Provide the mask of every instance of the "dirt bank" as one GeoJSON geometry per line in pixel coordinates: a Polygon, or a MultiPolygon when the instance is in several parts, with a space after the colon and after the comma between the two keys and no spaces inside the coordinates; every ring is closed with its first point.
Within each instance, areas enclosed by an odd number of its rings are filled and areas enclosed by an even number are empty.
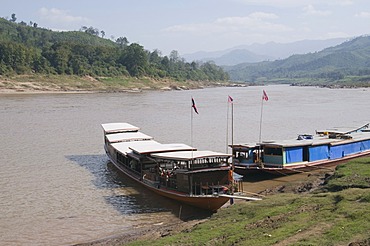
{"type": "Polygon", "coordinates": [[[138,92],[148,90],[179,90],[200,89],[205,87],[226,86],[242,86],[225,82],[195,81],[175,81],[167,79],[140,78],[126,77],[115,77],[117,78],[105,77],[78,76],[64,75],[15,75],[17,76],[8,77],[0,76],[0,93],[15,93],[19,94],[23,93],[27,94],[34,93],[77,93],[100,92],[138,92]]]}

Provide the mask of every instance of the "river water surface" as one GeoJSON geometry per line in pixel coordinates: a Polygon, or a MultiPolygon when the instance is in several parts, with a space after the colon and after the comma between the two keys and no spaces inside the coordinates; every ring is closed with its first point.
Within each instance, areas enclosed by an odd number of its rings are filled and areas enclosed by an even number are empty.
{"type": "MultiPolygon", "coordinates": [[[[116,169],[109,163],[103,149],[103,134],[100,124],[112,122],[127,122],[140,127],[143,132],[154,137],[158,141],[164,143],[186,143],[203,150],[226,151],[227,121],[228,104],[227,95],[234,97],[234,143],[252,143],[259,140],[262,90],[266,91],[270,100],[263,103],[262,140],[294,138],[300,133],[313,134],[315,130],[339,126],[358,126],[370,120],[370,89],[328,89],[309,87],[270,86],[266,87],[221,88],[181,91],[131,93],[8,95],[0,95],[0,149],[0,241],[2,245],[66,245],[87,242],[120,234],[150,225],[169,224],[179,220],[179,204],[146,191],[117,173],[116,169]],[[191,116],[191,96],[195,101],[200,114],[191,116]]],[[[193,211],[188,207],[188,212],[184,211],[182,216],[189,216],[193,211]]]]}

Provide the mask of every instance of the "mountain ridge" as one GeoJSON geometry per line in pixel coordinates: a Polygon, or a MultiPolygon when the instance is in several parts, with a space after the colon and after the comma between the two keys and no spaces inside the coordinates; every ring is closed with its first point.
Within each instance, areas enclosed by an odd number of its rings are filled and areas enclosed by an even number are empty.
{"type": "Polygon", "coordinates": [[[316,81],[327,82],[342,82],[351,79],[356,79],[368,84],[370,80],[370,36],[365,35],[357,37],[342,43],[336,46],[330,47],[318,52],[298,55],[293,55],[287,58],[269,62],[249,63],[245,63],[223,68],[229,73],[231,79],[235,81],[246,81],[253,82],[278,80],[288,82],[316,81]]]}
{"type": "Polygon", "coordinates": [[[307,54],[307,53],[320,51],[326,48],[337,45],[349,39],[350,38],[332,38],[334,39],[318,40],[304,40],[288,43],[282,43],[270,42],[262,44],[258,43],[254,43],[249,45],[240,45],[228,49],[210,52],[200,51],[194,53],[181,55],[186,61],[213,61],[216,65],[225,66],[230,66],[248,62],[258,62],[270,60],[271,61],[279,59],[284,59],[295,54],[307,54]]]}

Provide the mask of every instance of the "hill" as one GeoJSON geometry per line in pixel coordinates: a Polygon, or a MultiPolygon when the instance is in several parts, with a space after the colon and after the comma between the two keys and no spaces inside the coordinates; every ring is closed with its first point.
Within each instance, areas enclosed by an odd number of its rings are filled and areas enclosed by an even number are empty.
{"type": "Polygon", "coordinates": [[[262,82],[276,82],[289,83],[312,84],[323,84],[332,83],[349,85],[354,83],[369,87],[370,75],[370,36],[361,36],[348,41],[336,46],[328,48],[318,52],[301,55],[293,55],[288,58],[270,62],[250,63],[241,64],[234,66],[225,67],[225,70],[228,71],[231,79],[237,81],[244,81],[256,83],[262,82]]]}
{"type": "Polygon", "coordinates": [[[210,52],[199,52],[182,55],[188,61],[198,60],[199,61],[214,61],[216,65],[225,66],[233,66],[242,63],[252,63],[271,60],[284,59],[294,54],[307,54],[307,53],[320,51],[326,48],[337,45],[348,39],[344,38],[335,38],[337,39],[319,40],[305,40],[288,43],[282,43],[270,42],[263,44],[256,43],[249,45],[242,45],[225,50],[210,52]]]}
{"type": "Polygon", "coordinates": [[[17,23],[0,18],[0,76],[8,76],[33,74],[50,75],[70,75],[100,77],[148,77],[154,79],[184,81],[228,81],[228,75],[219,67],[212,63],[188,63],[179,57],[177,51],[173,51],[169,57],[161,55],[160,51],[156,50],[152,52],[145,50],[143,46],[136,43],[129,43],[127,38],[121,37],[114,41],[98,37],[99,32],[95,32],[93,27],[80,31],[57,32],[41,28],[36,25],[28,25],[24,22],[17,23]]]}

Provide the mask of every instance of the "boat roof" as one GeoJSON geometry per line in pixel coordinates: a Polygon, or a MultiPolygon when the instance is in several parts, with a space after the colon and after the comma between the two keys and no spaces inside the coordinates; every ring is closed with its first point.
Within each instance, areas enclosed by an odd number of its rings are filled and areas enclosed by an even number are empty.
{"type": "Polygon", "coordinates": [[[329,144],[332,145],[336,145],[349,143],[361,141],[366,140],[370,140],[370,132],[354,132],[350,134],[348,135],[352,138],[347,139],[335,138],[329,138],[327,135],[323,136],[317,135],[313,136],[313,139],[306,139],[302,140],[294,139],[287,140],[269,141],[263,141],[260,146],[275,147],[296,147],[312,145],[311,146],[325,145],[329,144]]]}
{"type": "Polygon", "coordinates": [[[142,141],[124,142],[113,143],[112,146],[114,148],[121,153],[127,155],[127,154],[132,152],[132,148],[131,150],[130,147],[141,146],[152,146],[157,144],[161,144],[156,141],[152,140],[146,140],[142,141]]]}
{"type": "Polygon", "coordinates": [[[140,132],[123,132],[125,133],[119,132],[121,133],[115,133],[107,135],[106,136],[106,137],[110,143],[123,142],[137,141],[146,140],[151,140],[154,138],[152,137],[140,132]]]}
{"type": "Polygon", "coordinates": [[[222,157],[220,158],[228,157],[232,157],[230,156],[232,155],[223,153],[211,151],[204,150],[206,151],[184,151],[170,152],[166,152],[155,154],[150,155],[155,158],[165,159],[176,160],[183,160],[185,161],[194,159],[209,158],[222,157]]]}
{"type": "Polygon", "coordinates": [[[366,131],[367,132],[355,132],[350,134],[350,136],[353,138],[349,139],[341,139],[341,141],[339,142],[334,142],[330,144],[333,145],[343,144],[355,142],[362,141],[370,140],[370,132],[366,131]]]}
{"type": "Polygon", "coordinates": [[[128,123],[106,123],[101,125],[105,133],[111,133],[126,132],[139,131],[137,130],[141,129],[128,123]]]}
{"type": "Polygon", "coordinates": [[[185,144],[179,143],[165,144],[161,144],[157,142],[151,145],[138,145],[130,147],[130,149],[139,154],[148,154],[164,152],[180,151],[189,150],[196,150],[196,148],[194,148],[185,144]]]}
{"type": "Polygon", "coordinates": [[[259,146],[258,144],[248,143],[245,143],[241,144],[236,144],[230,145],[228,146],[232,148],[249,149],[253,149],[259,146]]]}
{"type": "Polygon", "coordinates": [[[364,123],[359,127],[353,128],[355,127],[337,127],[331,128],[324,130],[317,130],[316,133],[319,134],[332,134],[330,133],[337,134],[347,134],[356,132],[370,128],[369,127],[370,123],[364,123]]]}

